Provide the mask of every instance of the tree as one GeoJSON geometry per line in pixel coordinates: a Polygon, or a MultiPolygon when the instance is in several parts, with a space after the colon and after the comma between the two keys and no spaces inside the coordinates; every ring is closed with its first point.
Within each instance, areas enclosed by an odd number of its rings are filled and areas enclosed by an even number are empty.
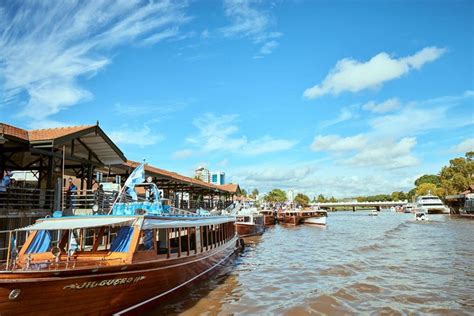
{"type": "Polygon", "coordinates": [[[413,201],[413,200],[416,195],[416,188],[414,188],[410,190],[407,194],[407,200],[409,201],[413,201]]]}
{"type": "Polygon", "coordinates": [[[251,197],[255,199],[258,196],[259,192],[257,188],[256,188],[252,190],[251,197]]]}
{"type": "Polygon", "coordinates": [[[443,190],[432,183],[423,183],[416,187],[416,194],[417,196],[431,194],[439,196],[443,195],[443,190]]]}
{"type": "Polygon", "coordinates": [[[309,205],[310,199],[307,195],[300,193],[299,193],[295,196],[294,201],[294,202],[302,206],[303,207],[307,207],[309,205]]]}
{"type": "Polygon", "coordinates": [[[247,195],[247,191],[245,189],[241,189],[241,191],[240,195],[244,197],[248,196],[247,195]]]}
{"type": "Polygon", "coordinates": [[[317,198],[317,202],[322,203],[327,202],[327,201],[323,194],[319,194],[317,198]]]}
{"type": "Polygon", "coordinates": [[[402,201],[407,199],[407,194],[406,194],[402,191],[396,191],[392,193],[391,196],[392,201],[402,201]]]}
{"type": "Polygon", "coordinates": [[[415,181],[415,186],[419,187],[418,186],[424,183],[431,183],[437,185],[435,186],[440,186],[440,180],[439,176],[435,175],[429,175],[427,174],[420,177],[416,180],[415,181]]]}
{"type": "Polygon", "coordinates": [[[285,202],[287,199],[285,191],[284,191],[280,189],[273,189],[273,190],[269,192],[265,195],[264,200],[268,202],[285,202]]]}
{"type": "Polygon", "coordinates": [[[466,158],[461,157],[450,160],[449,166],[443,167],[440,173],[440,177],[441,187],[446,195],[451,194],[456,194],[465,190],[469,185],[474,183],[473,175],[474,173],[474,161],[472,160],[474,153],[472,152],[466,153],[466,158]]]}

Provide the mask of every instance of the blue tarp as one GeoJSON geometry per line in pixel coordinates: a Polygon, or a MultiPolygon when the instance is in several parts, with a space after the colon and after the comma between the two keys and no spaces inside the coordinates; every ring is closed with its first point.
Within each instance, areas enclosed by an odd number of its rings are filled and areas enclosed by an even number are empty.
{"type": "Polygon", "coordinates": [[[32,253],[39,253],[48,251],[51,245],[51,233],[45,230],[41,230],[36,233],[36,235],[33,241],[32,242],[28,248],[26,252],[27,254],[32,253]]]}
{"type": "Polygon", "coordinates": [[[129,248],[130,243],[132,234],[133,234],[133,227],[129,226],[122,226],[117,234],[117,237],[113,240],[110,251],[115,252],[127,252],[129,248]]]}

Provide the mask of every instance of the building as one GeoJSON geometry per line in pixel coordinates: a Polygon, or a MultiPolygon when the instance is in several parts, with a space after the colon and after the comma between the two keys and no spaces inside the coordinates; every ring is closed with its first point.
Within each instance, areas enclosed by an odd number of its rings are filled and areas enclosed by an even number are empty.
{"type": "Polygon", "coordinates": [[[195,171],[195,178],[200,180],[204,182],[210,183],[210,173],[208,169],[204,167],[200,166],[195,171]]]}
{"type": "Polygon", "coordinates": [[[221,171],[216,171],[218,172],[212,172],[211,175],[211,183],[217,185],[224,185],[225,183],[225,173],[221,171]]]}

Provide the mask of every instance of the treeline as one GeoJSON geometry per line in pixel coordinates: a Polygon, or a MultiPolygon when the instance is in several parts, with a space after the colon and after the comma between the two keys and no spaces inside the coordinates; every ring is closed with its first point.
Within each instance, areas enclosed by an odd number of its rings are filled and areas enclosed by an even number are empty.
{"type": "Polygon", "coordinates": [[[455,158],[449,161],[449,165],[443,167],[438,174],[427,174],[422,176],[415,180],[414,184],[414,188],[407,192],[398,191],[391,194],[382,194],[371,196],[364,196],[356,197],[357,200],[361,202],[366,201],[383,201],[412,200],[417,196],[431,194],[442,197],[459,193],[466,190],[470,185],[474,184],[474,152],[467,152],[464,157],[455,158]]]}

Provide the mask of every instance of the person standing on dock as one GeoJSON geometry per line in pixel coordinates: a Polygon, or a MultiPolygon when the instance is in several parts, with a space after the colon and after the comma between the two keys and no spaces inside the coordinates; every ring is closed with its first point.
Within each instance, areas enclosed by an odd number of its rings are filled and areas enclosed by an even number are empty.
{"type": "Polygon", "coordinates": [[[73,183],[72,178],[69,178],[68,181],[69,185],[67,190],[68,206],[72,209],[75,203],[75,196],[77,193],[77,186],[73,183]]]}

